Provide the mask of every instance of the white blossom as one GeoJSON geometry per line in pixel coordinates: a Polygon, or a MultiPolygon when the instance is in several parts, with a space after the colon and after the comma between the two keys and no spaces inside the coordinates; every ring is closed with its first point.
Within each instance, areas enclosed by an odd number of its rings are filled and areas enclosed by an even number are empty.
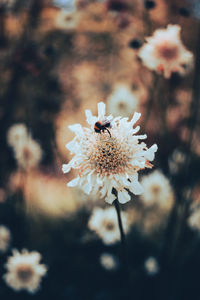
{"type": "Polygon", "coordinates": [[[101,264],[103,268],[109,271],[116,270],[118,266],[118,262],[117,258],[113,255],[108,253],[102,253],[99,259],[100,260],[100,264],[101,264]]]}
{"type": "MultiPolygon", "coordinates": [[[[119,241],[120,241],[120,231],[119,231],[117,215],[114,207],[113,206],[106,209],[98,208],[94,208],[94,209],[90,218],[88,224],[89,229],[95,231],[97,235],[101,238],[104,244],[108,245],[113,244],[119,241]]],[[[122,211],[121,213],[121,217],[124,231],[127,233],[129,229],[129,226],[128,217],[126,213],[122,211]]]]}
{"type": "Polygon", "coordinates": [[[40,253],[36,252],[37,251],[29,252],[24,249],[21,253],[16,250],[13,250],[13,255],[9,257],[7,262],[5,266],[8,272],[4,275],[4,279],[8,286],[12,288],[17,291],[26,290],[31,293],[35,293],[38,289],[42,278],[47,272],[47,268],[44,264],[40,264],[41,257],[40,253]]]}
{"type": "Polygon", "coordinates": [[[17,145],[22,144],[26,141],[28,134],[27,127],[22,123],[17,123],[19,124],[15,124],[10,127],[7,133],[7,141],[8,145],[12,147],[16,147],[17,145]]]}
{"type": "Polygon", "coordinates": [[[144,264],[146,270],[149,275],[154,275],[159,272],[159,265],[157,261],[154,257],[150,257],[147,259],[146,260],[144,264]]]}
{"type": "Polygon", "coordinates": [[[171,209],[174,202],[174,194],[168,178],[163,175],[160,171],[156,170],[150,174],[142,177],[141,184],[143,185],[144,189],[144,193],[140,196],[145,206],[149,207],[155,205],[156,205],[162,209],[167,211],[171,209]]]}
{"type": "Polygon", "coordinates": [[[183,44],[181,40],[180,34],[181,28],[179,25],[168,25],[166,29],[158,29],[154,32],[153,36],[146,38],[147,43],[145,43],[139,52],[139,56],[142,60],[144,65],[150,69],[155,71],[159,73],[163,73],[164,77],[169,78],[173,72],[177,72],[183,75],[190,69],[193,64],[193,54],[189,51],[186,48],[183,44]]]}
{"type": "Polygon", "coordinates": [[[117,84],[112,93],[109,97],[108,100],[108,110],[112,115],[116,117],[118,116],[127,117],[131,116],[136,109],[137,109],[138,103],[138,98],[134,95],[129,87],[125,84],[117,84]]]}
{"type": "Polygon", "coordinates": [[[80,174],[66,185],[70,187],[78,186],[82,188],[86,194],[98,195],[101,198],[105,198],[105,201],[111,204],[116,198],[112,192],[114,187],[118,194],[118,199],[120,203],[125,203],[129,201],[131,197],[127,190],[137,195],[143,193],[143,188],[138,180],[138,171],[145,168],[150,168],[153,166],[148,162],[153,160],[158,146],[155,144],[148,149],[144,142],[139,143],[139,140],[145,139],[147,135],[135,135],[141,127],[132,128],[140,117],[141,113],[135,113],[130,121],[126,118],[105,116],[105,104],[101,102],[98,105],[98,117],[92,115],[91,110],[86,110],[86,117],[90,128],[83,127],[79,124],[70,125],[69,128],[75,135],[74,139],[65,146],[74,156],[68,164],[64,164],[62,169],[64,173],[68,173],[72,169],[77,169],[80,174]],[[111,122],[111,127],[108,132],[106,131],[99,133],[94,132],[94,125],[96,121],[104,122],[105,119],[111,122]]]}

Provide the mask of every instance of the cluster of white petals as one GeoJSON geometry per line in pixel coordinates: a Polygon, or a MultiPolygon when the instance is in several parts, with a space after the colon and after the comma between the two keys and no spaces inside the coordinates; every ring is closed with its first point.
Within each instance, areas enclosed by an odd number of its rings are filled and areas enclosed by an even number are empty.
{"type": "Polygon", "coordinates": [[[127,117],[131,116],[136,109],[137,109],[138,103],[138,99],[133,93],[127,84],[117,84],[114,89],[112,93],[109,97],[108,100],[108,110],[112,115],[116,117],[117,116],[127,117]]]}
{"type": "Polygon", "coordinates": [[[117,269],[118,265],[119,264],[117,259],[114,255],[107,253],[102,253],[99,259],[100,261],[101,266],[105,269],[109,271],[112,271],[117,269]]]}
{"type": "MultiPolygon", "coordinates": [[[[117,215],[114,207],[113,206],[106,209],[98,208],[94,209],[90,218],[88,224],[89,229],[95,231],[97,235],[101,238],[104,244],[109,245],[113,244],[119,241],[120,241],[120,233],[118,223],[117,215]]],[[[121,217],[124,231],[127,233],[129,229],[129,225],[128,218],[127,214],[125,212],[121,212],[121,217]]]]}
{"type": "Polygon", "coordinates": [[[165,212],[165,210],[169,211],[171,209],[174,202],[174,195],[173,190],[167,177],[164,176],[160,171],[156,170],[150,174],[142,177],[141,184],[143,185],[144,189],[144,193],[140,196],[145,206],[150,207],[154,205],[155,205],[164,210],[165,212]]]}
{"type": "Polygon", "coordinates": [[[9,257],[7,262],[5,266],[8,272],[4,275],[4,279],[8,286],[12,288],[17,291],[26,290],[31,293],[35,293],[38,289],[42,278],[47,272],[47,268],[44,264],[40,264],[41,257],[40,253],[36,252],[37,251],[29,252],[24,249],[21,253],[16,250],[13,250],[13,256],[9,257]]]}
{"type": "Polygon", "coordinates": [[[144,266],[146,270],[149,275],[154,275],[159,272],[159,265],[157,261],[154,257],[149,257],[149,258],[145,260],[144,266]]]}
{"type": "Polygon", "coordinates": [[[153,166],[148,162],[153,160],[158,146],[155,144],[148,149],[144,142],[139,143],[139,140],[146,139],[147,135],[135,135],[141,127],[132,128],[140,117],[141,113],[135,113],[130,121],[126,118],[119,117],[105,116],[105,104],[101,102],[98,105],[98,116],[93,116],[90,110],[86,110],[86,117],[90,128],[83,127],[79,124],[69,126],[70,130],[75,133],[75,138],[65,146],[74,156],[68,164],[64,164],[62,169],[64,173],[68,173],[72,169],[78,169],[79,175],[67,184],[70,187],[78,186],[83,189],[86,194],[91,194],[105,199],[105,201],[111,204],[116,198],[113,194],[113,188],[118,192],[118,199],[121,204],[130,201],[131,197],[127,190],[136,195],[143,193],[143,188],[138,179],[138,171],[147,167],[151,168],[153,166]],[[111,123],[110,134],[106,131],[99,133],[94,132],[94,126],[97,121],[103,122],[108,119],[111,123]]]}
{"type": "Polygon", "coordinates": [[[144,65],[150,69],[163,74],[165,78],[169,78],[173,72],[177,72],[182,75],[186,74],[193,64],[193,54],[189,51],[186,48],[183,44],[181,40],[180,33],[181,27],[178,25],[168,25],[166,29],[159,29],[154,32],[153,36],[146,38],[147,41],[139,51],[139,56],[142,60],[144,65]]]}
{"type": "Polygon", "coordinates": [[[9,145],[13,148],[15,158],[19,167],[24,170],[37,167],[42,157],[42,150],[39,144],[32,138],[24,124],[16,124],[11,127],[8,131],[7,136],[7,141],[9,145]]]}
{"type": "Polygon", "coordinates": [[[11,234],[9,229],[6,226],[2,225],[0,227],[0,252],[6,252],[8,249],[10,245],[11,238],[11,234]]]}

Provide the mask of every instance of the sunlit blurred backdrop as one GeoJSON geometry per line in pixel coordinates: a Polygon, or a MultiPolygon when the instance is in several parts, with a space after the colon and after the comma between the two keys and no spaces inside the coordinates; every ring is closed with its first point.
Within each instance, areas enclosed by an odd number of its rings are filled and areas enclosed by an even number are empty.
{"type": "Polygon", "coordinates": [[[200,131],[199,108],[200,86],[200,4],[199,0],[26,0],[0,0],[0,187],[0,298],[11,300],[41,299],[76,300],[115,300],[134,299],[177,300],[200,299],[199,277],[200,273],[200,131]],[[84,109],[89,109],[97,116],[97,104],[100,100],[106,104],[107,114],[131,118],[135,112],[141,112],[141,117],[137,124],[141,127],[140,134],[147,134],[147,147],[155,143],[159,146],[151,169],[139,171],[139,180],[145,191],[139,196],[131,194],[131,201],[120,206],[126,240],[122,250],[115,208],[97,196],[85,194],[80,188],[66,187],[67,183],[77,175],[75,170],[63,175],[62,164],[73,158],[65,146],[74,136],[67,126],[77,123],[87,127],[84,109]]]}

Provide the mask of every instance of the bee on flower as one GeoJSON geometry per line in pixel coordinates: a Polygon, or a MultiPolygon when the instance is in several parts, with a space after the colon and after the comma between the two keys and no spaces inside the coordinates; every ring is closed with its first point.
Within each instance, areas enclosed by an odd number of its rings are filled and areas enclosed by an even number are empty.
{"type": "Polygon", "coordinates": [[[67,174],[71,169],[77,169],[79,175],[67,184],[68,188],[77,186],[84,190],[85,193],[95,195],[105,199],[105,201],[111,205],[116,198],[112,191],[115,189],[120,203],[125,203],[130,201],[131,197],[128,191],[132,192],[133,194],[138,195],[143,192],[143,188],[138,179],[138,171],[147,168],[152,168],[151,162],[154,158],[157,147],[156,143],[148,149],[144,142],[138,141],[146,139],[147,135],[136,135],[140,128],[139,126],[132,128],[140,117],[141,113],[135,113],[130,121],[126,118],[118,117],[114,118],[110,115],[105,117],[105,104],[101,102],[98,105],[98,116],[93,116],[90,110],[86,110],[86,117],[90,128],[83,127],[79,124],[70,125],[69,128],[75,135],[74,139],[65,146],[74,156],[68,164],[63,164],[62,171],[67,174]],[[105,121],[109,126],[98,131],[95,130],[98,123],[105,125],[105,121]]]}

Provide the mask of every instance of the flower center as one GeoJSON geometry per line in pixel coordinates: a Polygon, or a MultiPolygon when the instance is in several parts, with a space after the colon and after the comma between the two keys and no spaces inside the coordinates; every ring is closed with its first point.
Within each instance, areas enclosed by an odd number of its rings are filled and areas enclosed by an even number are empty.
{"type": "Polygon", "coordinates": [[[127,166],[127,159],[128,161],[127,152],[125,147],[126,146],[121,143],[121,145],[116,138],[111,136],[110,138],[106,132],[100,134],[92,150],[88,155],[90,164],[91,164],[92,168],[95,168],[96,172],[101,175],[104,175],[117,174],[125,171],[125,169],[127,166]]]}
{"type": "Polygon", "coordinates": [[[23,152],[23,156],[25,161],[29,161],[32,157],[32,152],[28,147],[24,147],[23,152]]]}
{"type": "Polygon", "coordinates": [[[158,55],[163,58],[167,60],[172,60],[177,58],[178,54],[178,49],[176,45],[171,45],[167,42],[164,43],[158,47],[158,55]]]}
{"type": "Polygon", "coordinates": [[[20,280],[26,282],[30,280],[33,275],[33,272],[32,268],[28,265],[21,265],[17,271],[17,275],[20,280]]]}
{"type": "Polygon", "coordinates": [[[156,185],[153,185],[151,189],[153,194],[156,196],[158,196],[158,194],[159,194],[161,189],[160,186],[156,185]]]}
{"type": "Polygon", "coordinates": [[[105,222],[105,227],[107,231],[113,231],[114,227],[114,224],[111,222],[105,222]]]}

